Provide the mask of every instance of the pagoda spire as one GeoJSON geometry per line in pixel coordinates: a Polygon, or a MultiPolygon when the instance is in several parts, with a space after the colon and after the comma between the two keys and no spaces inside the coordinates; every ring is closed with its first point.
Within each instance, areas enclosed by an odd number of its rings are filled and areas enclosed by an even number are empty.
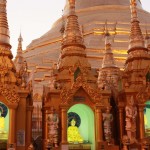
{"type": "Polygon", "coordinates": [[[150,57],[148,54],[148,50],[145,46],[145,43],[144,38],[142,34],[138,19],[137,11],[136,7],[137,5],[136,0],[130,0],[131,14],[131,26],[130,41],[129,46],[127,59],[125,63],[125,74],[124,78],[126,83],[123,85],[129,85],[127,86],[133,88],[137,88],[137,89],[142,87],[145,86],[146,80],[146,73],[148,66],[149,68],[150,61],[150,57]]]}
{"type": "Polygon", "coordinates": [[[104,34],[105,38],[105,52],[102,63],[102,68],[117,67],[115,62],[113,53],[112,52],[111,45],[110,36],[111,36],[108,30],[107,23],[106,21],[105,26],[105,34],[104,32],[105,36],[104,34]]]}
{"type": "Polygon", "coordinates": [[[9,30],[8,25],[7,16],[6,9],[6,5],[7,1],[5,0],[0,0],[0,45],[2,50],[0,51],[0,55],[4,55],[4,54],[10,57],[11,58],[13,58],[12,54],[10,50],[11,49],[10,40],[9,30]],[[3,50],[2,48],[3,46],[3,50]]]}
{"type": "MultiPolygon", "coordinates": [[[[102,63],[102,69],[101,67],[99,71],[98,82],[98,87],[102,89],[112,88],[111,86],[113,85],[113,89],[114,88],[117,89],[118,87],[118,81],[120,73],[120,69],[117,66],[115,62],[114,56],[112,50],[111,45],[111,41],[112,41],[114,37],[111,37],[109,30],[108,32],[107,22],[106,20],[104,33],[105,41],[105,52],[102,63]]],[[[116,29],[116,23],[115,25],[115,31],[116,29]]]]}
{"type": "Polygon", "coordinates": [[[139,23],[137,12],[137,4],[136,0],[130,0],[131,17],[131,25],[130,40],[129,49],[131,49],[135,47],[144,47],[144,37],[143,37],[139,23]]]}
{"type": "Polygon", "coordinates": [[[22,43],[23,39],[21,33],[20,34],[20,35],[18,39],[18,45],[17,54],[22,53],[22,43]]]}
{"type": "Polygon", "coordinates": [[[65,28],[62,41],[62,45],[61,50],[62,48],[60,59],[58,63],[59,69],[64,68],[75,65],[77,63],[79,63],[84,62],[84,66],[90,68],[90,64],[89,64],[87,59],[86,56],[86,50],[85,52],[86,47],[85,47],[83,38],[78,21],[78,18],[75,12],[75,0],[68,0],[69,4],[69,15],[68,15],[65,28]],[[70,59],[72,59],[72,63],[68,63],[69,58],[70,59]]]}
{"type": "Polygon", "coordinates": [[[6,0],[0,0],[0,29],[1,27],[0,33],[1,37],[0,38],[0,43],[4,44],[4,43],[9,45],[10,44],[9,39],[9,32],[7,19],[6,8],[6,0]]]}
{"type": "Polygon", "coordinates": [[[15,58],[14,63],[16,67],[16,70],[18,73],[24,64],[24,60],[22,52],[22,43],[23,39],[21,33],[20,34],[20,35],[18,39],[18,43],[17,54],[15,58]]]}
{"type": "Polygon", "coordinates": [[[10,48],[11,50],[11,46],[9,41],[10,39],[9,35],[9,31],[7,19],[6,6],[7,1],[5,0],[0,0],[0,80],[1,84],[16,84],[17,80],[16,76],[16,72],[15,67],[12,60],[13,57],[10,48]]]}
{"type": "Polygon", "coordinates": [[[82,78],[86,83],[86,81],[89,82],[95,86],[96,86],[96,79],[92,72],[91,71],[91,66],[88,61],[86,53],[86,47],[85,47],[81,31],[79,26],[78,19],[78,18],[75,12],[75,0],[68,0],[69,4],[69,14],[67,18],[66,24],[62,40],[62,44],[61,51],[57,66],[58,66],[58,75],[56,81],[57,82],[63,87],[63,86],[67,86],[69,87],[79,79],[81,79],[82,78]]]}
{"type": "Polygon", "coordinates": [[[75,12],[75,0],[69,0],[69,16],[67,18],[67,22],[63,37],[62,46],[62,50],[65,47],[72,45],[77,45],[81,47],[85,48],[85,45],[83,43],[83,39],[80,29],[78,22],[78,18],[75,12]]]}

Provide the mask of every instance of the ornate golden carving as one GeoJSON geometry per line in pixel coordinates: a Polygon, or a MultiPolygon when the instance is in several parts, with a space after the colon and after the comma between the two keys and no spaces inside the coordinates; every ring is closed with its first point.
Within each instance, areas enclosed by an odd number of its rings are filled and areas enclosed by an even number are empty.
{"type": "Polygon", "coordinates": [[[138,104],[145,104],[145,103],[148,99],[149,97],[147,91],[147,87],[141,87],[137,95],[136,96],[136,97],[138,104]]]}
{"type": "MultiPolygon", "coordinates": [[[[73,67],[69,67],[69,71],[71,74],[75,74],[74,73],[78,67],[79,67],[79,68],[82,73],[83,74],[87,74],[88,72],[88,68],[85,67],[81,65],[80,61],[79,61],[76,63],[75,64],[73,67]]],[[[84,76],[84,78],[85,78],[85,77],[84,76]]]]}
{"type": "Polygon", "coordinates": [[[35,93],[33,97],[33,99],[37,101],[41,101],[42,99],[42,95],[38,94],[40,93],[35,93]]]}
{"type": "Polygon", "coordinates": [[[8,85],[4,85],[0,84],[0,93],[5,97],[8,102],[14,103],[18,103],[20,101],[20,97],[19,96],[16,92],[15,86],[14,88],[10,88],[10,86],[8,85]]]}
{"type": "Polygon", "coordinates": [[[71,103],[73,95],[75,94],[77,90],[81,87],[85,90],[90,97],[93,103],[97,104],[101,104],[102,103],[101,99],[102,101],[102,95],[101,95],[99,90],[97,89],[95,89],[91,88],[91,86],[87,84],[85,77],[83,75],[82,73],[80,76],[79,75],[75,83],[74,82],[71,88],[72,89],[68,89],[64,87],[62,91],[61,92],[60,96],[63,104],[67,104],[71,103]]]}

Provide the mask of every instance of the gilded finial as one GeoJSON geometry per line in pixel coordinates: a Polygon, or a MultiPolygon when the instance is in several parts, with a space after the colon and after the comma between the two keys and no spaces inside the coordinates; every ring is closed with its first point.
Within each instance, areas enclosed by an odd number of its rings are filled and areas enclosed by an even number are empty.
{"type": "Polygon", "coordinates": [[[109,42],[110,45],[110,39],[109,41],[110,35],[110,34],[108,30],[107,20],[106,19],[105,24],[104,34],[105,40],[105,44],[106,46],[109,42]]]}
{"type": "Polygon", "coordinates": [[[136,8],[137,5],[136,0],[130,0],[130,4],[131,14],[131,19],[133,20],[137,20],[138,16],[137,15],[137,6],[136,8]]]}
{"type": "Polygon", "coordinates": [[[75,0],[68,0],[69,2],[70,10],[70,14],[76,13],[75,12],[75,0]]]}
{"type": "Polygon", "coordinates": [[[18,42],[22,42],[23,40],[21,33],[21,31],[18,39],[18,42]]]}
{"type": "Polygon", "coordinates": [[[112,33],[111,35],[109,29],[108,31],[108,26],[107,19],[105,22],[104,31],[105,45],[111,45],[111,44],[114,40],[116,33],[116,28],[117,22],[114,23],[114,27],[115,28],[111,29],[111,33],[112,33]]]}
{"type": "MultiPolygon", "coordinates": [[[[113,40],[114,36],[111,35],[108,29],[107,19],[105,22],[104,32],[105,44],[105,52],[102,63],[102,68],[109,67],[116,67],[115,61],[114,58],[111,47],[111,43],[113,40]]],[[[117,32],[115,31],[116,27],[116,23],[115,26],[114,32],[117,32]]]]}
{"type": "Polygon", "coordinates": [[[69,0],[70,7],[71,6],[75,6],[75,0],[69,0]]]}
{"type": "Polygon", "coordinates": [[[64,14],[64,10],[62,10],[62,26],[60,30],[60,33],[63,35],[64,34],[65,26],[64,14]]]}
{"type": "Polygon", "coordinates": [[[6,2],[6,0],[0,0],[0,4],[2,5],[6,5],[7,0],[6,2]]]}

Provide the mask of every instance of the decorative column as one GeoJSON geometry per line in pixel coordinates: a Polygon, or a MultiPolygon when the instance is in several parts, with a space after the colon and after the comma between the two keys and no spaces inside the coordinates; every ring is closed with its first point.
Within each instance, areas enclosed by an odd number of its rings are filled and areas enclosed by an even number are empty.
{"type": "Polygon", "coordinates": [[[124,114],[123,116],[124,111],[124,107],[122,105],[118,105],[119,113],[119,126],[120,134],[120,138],[121,140],[124,134],[124,126],[125,128],[124,121],[124,114]]]}
{"type": "Polygon", "coordinates": [[[9,131],[8,140],[8,144],[16,144],[16,127],[15,129],[16,125],[16,110],[12,108],[10,108],[9,111],[9,131]]]}
{"type": "Polygon", "coordinates": [[[139,121],[139,138],[142,139],[143,139],[145,135],[145,131],[144,120],[144,110],[145,104],[138,104],[138,113],[139,117],[138,115],[139,121]]]}
{"type": "Polygon", "coordinates": [[[96,141],[98,145],[100,145],[98,144],[103,142],[103,131],[102,124],[103,120],[102,115],[102,106],[98,105],[97,107],[96,105],[95,112],[95,116],[96,130],[96,141]]]}
{"type": "Polygon", "coordinates": [[[63,144],[67,144],[68,143],[67,140],[67,113],[68,107],[66,106],[61,106],[61,143],[63,144]]]}
{"type": "Polygon", "coordinates": [[[49,108],[43,107],[42,110],[42,124],[43,128],[42,132],[43,140],[43,149],[46,149],[48,137],[48,126],[47,122],[48,114],[48,110],[47,109],[49,108]]]}
{"type": "Polygon", "coordinates": [[[33,106],[28,106],[27,109],[27,120],[26,124],[27,128],[27,135],[28,135],[26,140],[27,144],[28,147],[31,143],[32,141],[32,118],[33,106]]]}

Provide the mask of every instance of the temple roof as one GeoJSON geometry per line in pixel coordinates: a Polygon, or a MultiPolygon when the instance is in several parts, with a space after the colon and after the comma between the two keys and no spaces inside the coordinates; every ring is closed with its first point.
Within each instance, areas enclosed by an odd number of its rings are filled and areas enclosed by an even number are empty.
{"type": "MultiPolygon", "coordinates": [[[[103,5],[123,5],[128,6],[130,5],[130,1],[128,0],[76,0],[76,10],[87,8],[92,7],[103,5]]],[[[68,4],[68,0],[66,0],[66,3],[64,11],[65,13],[68,12],[68,8],[69,8],[68,4]]],[[[142,7],[140,0],[137,0],[137,5],[139,8],[143,8],[142,7]]]]}

